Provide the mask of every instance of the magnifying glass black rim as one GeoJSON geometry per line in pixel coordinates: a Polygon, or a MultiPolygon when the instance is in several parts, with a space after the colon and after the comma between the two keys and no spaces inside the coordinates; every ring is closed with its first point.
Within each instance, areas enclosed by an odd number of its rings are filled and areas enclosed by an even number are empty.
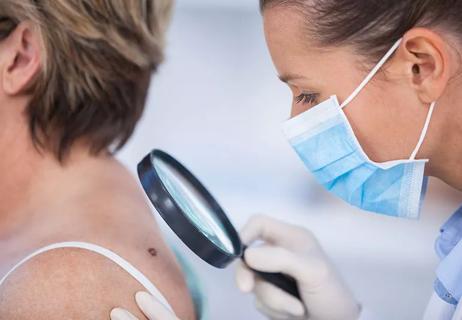
{"type": "Polygon", "coordinates": [[[219,268],[223,268],[230,264],[233,260],[241,256],[243,250],[241,241],[237,232],[221,207],[212,195],[190,171],[174,158],[162,150],[155,149],[144,158],[138,165],[138,175],[143,188],[151,202],[165,221],[183,242],[187,246],[196,254],[205,261],[214,266],[219,268]],[[216,214],[216,218],[221,222],[232,243],[234,249],[234,253],[227,252],[210,240],[187,215],[181,208],[169,192],[159,176],[152,161],[157,158],[167,163],[175,169],[186,179],[187,179],[208,204],[216,214]]]}

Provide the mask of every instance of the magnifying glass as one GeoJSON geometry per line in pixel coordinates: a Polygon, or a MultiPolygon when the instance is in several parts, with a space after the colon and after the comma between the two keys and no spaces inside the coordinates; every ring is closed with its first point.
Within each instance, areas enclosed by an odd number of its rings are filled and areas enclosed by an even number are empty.
{"type": "MultiPolygon", "coordinates": [[[[143,159],[138,165],[138,174],[143,188],[151,202],[164,220],[182,241],[188,247],[199,257],[211,265],[218,268],[224,268],[240,257],[245,263],[244,254],[246,248],[242,243],[237,232],[221,207],[215,199],[194,175],[180,163],[168,154],[160,150],[154,150],[143,159]]],[[[300,299],[300,294],[295,279],[281,273],[269,273],[253,270],[261,278],[295,297],[300,299]]]]}

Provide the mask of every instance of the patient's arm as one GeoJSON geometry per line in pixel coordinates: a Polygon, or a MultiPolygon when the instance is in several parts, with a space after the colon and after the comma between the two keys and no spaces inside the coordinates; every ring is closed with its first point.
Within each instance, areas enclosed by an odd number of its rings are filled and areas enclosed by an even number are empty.
{"type": "MultiPolygon", "coordinates": [[[[0,290],[0,319],[37,320],[85,319],[92,320],[108,319],[111,309],[118,306],[128,310],[140,319],[146,319],[139,311],[134,298],[136,292],[145,289],[124,270],[110,260],[95,253],[80,249],[69,248],[65,249],[57,249],[36,257],[18,269],[8,280],[0,290]]],[[[175,297],[176,286],[175,281],[176,275],[168,270],[162,270],[164,279],[172,279],[171,283],[164,284],[160,290],[171,297],[175,297]]],[[[191,313],[188,318],[192,319],[191,313]]]]}

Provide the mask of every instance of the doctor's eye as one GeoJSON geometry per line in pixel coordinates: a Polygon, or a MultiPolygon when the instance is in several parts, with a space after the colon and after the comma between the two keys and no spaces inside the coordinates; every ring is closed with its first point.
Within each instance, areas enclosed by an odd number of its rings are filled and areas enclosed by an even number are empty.
{"type": "Polygon", "coordinates": [[[302,93],[302,94],[296,97],[295,98],[296,103],[311,104],[315,103],[319,95],[320,94],[314,93],[302,93]]]}

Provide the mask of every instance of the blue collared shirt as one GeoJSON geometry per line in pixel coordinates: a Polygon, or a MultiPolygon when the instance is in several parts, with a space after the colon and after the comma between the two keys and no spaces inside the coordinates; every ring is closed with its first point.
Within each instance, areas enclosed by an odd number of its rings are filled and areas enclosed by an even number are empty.
{"type": "Polygon", "coordinates": [[[462,296],[462,211],[462,207],[458,209],[440,229],[440,234],[435,243],[435,250],[441,261],[436,271],[437,278],[434,284],[435,291],[441,299],[452,305],[457,305],[462,296]]]}

